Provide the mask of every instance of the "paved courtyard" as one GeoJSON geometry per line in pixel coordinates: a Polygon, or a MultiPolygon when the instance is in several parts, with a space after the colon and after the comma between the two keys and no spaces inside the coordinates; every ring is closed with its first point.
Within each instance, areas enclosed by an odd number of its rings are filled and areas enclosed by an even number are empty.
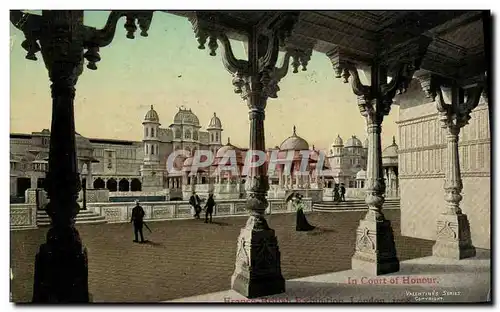
{"type": "MultiPolygon", "coordinates": [[[[156,302],[226,290],[230,287],[230,278],[233,272],[236,249],[236,240],[240,229],[245,224],[247,217],[214,218],[215,224],[205,224],[199,220],[178,220],[148,223],[154,233],[145,232],[146,238],[152,242],[142,245],[132,243],[133,232],[131,224],[79,225],[78,228],[89,253],[89,289],[95,302],[156,302]]],[[[359,220],[365,212],[351,212],[319,213],[315,212],[307,214],[310,223],[320,228],[312,232],[295,232],[295,214],[272,215],[268,217],[268,223],[276,232],[280,244],[282,272],[286,280],[350,269],[350,259],[354,252],[355,232],[359,220]]],[[[39,245],[44,242],[47,228],[11,232],[11,261],[14,277],[11,287],[13,302],[30,302],[32,294],[34,259],[39,245]]],[[[431,255],[433,241],[402,237],[399,233],[399,210],[385,211],[387,218],[392,221],[398,254],[401,260],[417,258],[431,255]]]]}

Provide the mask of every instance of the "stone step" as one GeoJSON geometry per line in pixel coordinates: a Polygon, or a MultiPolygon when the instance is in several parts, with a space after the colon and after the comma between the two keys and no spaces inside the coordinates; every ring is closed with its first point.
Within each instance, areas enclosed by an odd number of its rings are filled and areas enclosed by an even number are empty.
{"type": "MultiPolygon", "coordinates": [[[[315,203],[312,205],[319,207],[347,207],[362,206],[366,206],[366,203],[364,202],[354,202],[356,203],[350,202],[335,203],[331,202],[317,202],[319,203],[315,203]]],[[[394,202],[388,201],[390,202],[385,201],[387,202],[384,202],[384,206],[387,205],[400,205],[400,203],[398,202],[394,202]]]]}
{"type": "MultiPolygon", "coordinates": [[[[356,211],[354,210],[362,211],[367,209],[367,206],[364,200],[356,200],[354,201],[349,201],[337,203],[333,202],[326,201],[313,204],[312,210],[320,212],[339,211],[356,211]]],[[[388,199],[384,202],[383,209],[400,209],[400,203],[399,199],[388,199]]]]}
{"type": "MultiPolygon", "coordinates": [[[[108,222],[103,218],[104,219],[94,220],[77,220],[76,219],[75,224],[104,224],[108,222]]],[[[50,221],[37,221],[37,225],[40,226],[50,226],[50,221]]]]}
{"type": "MultiPolygon", "coordinates": [[[[105,217],[98,214],[90,210],[80,210],[75,219],[75,224],[100,224],[107,223],[105,217]]],[[[46,212],[40,209],[37,213],[37,226],[46,226],[50,225],[50,218],[46,212]]]]}

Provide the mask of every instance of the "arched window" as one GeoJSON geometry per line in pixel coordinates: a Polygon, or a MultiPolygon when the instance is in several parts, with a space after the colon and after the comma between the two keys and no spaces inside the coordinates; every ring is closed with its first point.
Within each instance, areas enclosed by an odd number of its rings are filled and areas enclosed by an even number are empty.
{"type": "Polygon", "coordinates": [[[119,191],[124,192],[128,192],[129,190],[129,183],[127,179],[121,179],[119,182],[119,191]]]}
{"type": "Polygon", "coordinates": [[[151,137],[155,137],[155,129],[153,128],[151,128],[151,137]]]}
{"type": "Polygon", "coordinates": [[[148,129],[150,129],[146,127],[145,130],[145,136],[148,137],[149,136],[149,132],[148,129]]]}
{"type": "Polygon", "coordinates": [[[185,134],[184,138],[187,139],[191,139],[191,131],[188,129],[185,130],[185,134]]]}
{"type": "Polygon", "coordinates": [[[97,178],[93,183],[94,190],[95,189],[103,189],[105,188],[105,184],[104,180],[100,179],[102,178],[97,178]]]}
{"type": "Polygon", "coordinates": [[[211,133],[211,140],[213,143],[214,139],[214,135],[215,134],[211,133]]]}
{"type": "Polygon", "coordinates": [[[145,154],[147,155],[149,151],[148,150],[148,145],[145,145],[145,154]]]}
{"type": "Polygon", "coordinates": [[[111,192],[116,192],[117,190],[117,183],[115,179],[112,178],[110,179],[106,182],[106,188],[111,192]]]}
{"type": "Polygon", "coordinates": [[[217,131],[216,136],[216,142],[220,141],[219,140],[219,134],[217,131]]]}
{"type": "Polygon", "coordinates": [[[195,129],[195,131],[193,131],[193,140],[198,140],[198,133],[195,129]]]}
{"type": "Polygon", "coordinates": [[[181,131],[180,129],[176,129],[175,132],[175,137],[176,139],[180,139],[181,137],[181,131]]]}
{"type": "Polygon", "coordinates": [[[135,178],[131,180],[130,186],[130,190],[133,191],[141,191],[142,187],[142,185],[139,179],[135,178]]]}

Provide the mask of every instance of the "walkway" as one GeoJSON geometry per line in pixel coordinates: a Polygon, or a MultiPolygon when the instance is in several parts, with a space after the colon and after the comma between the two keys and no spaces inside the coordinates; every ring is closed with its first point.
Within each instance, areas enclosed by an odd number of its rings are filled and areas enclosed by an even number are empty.
{"type": "MultiPolygon", "coordinates": [[[[230,278],[233,272],[236,249],[236,239],[241,228],[245,224],[247,217],[215,218],[216,224],[205,224],[199,220],[176,220],[150,223],[153,234],[144,233],[152,243],[142,245],[132,243],[132,226],[128,224],[80,225],[78,228],[89,253],[89,287],[95,302],[158,302],[228,290],[230,283],[230,278]]],[[[282,272],[286,280],[334,272],[344,271],[350,269],[350,259],[354,251],[355,231],[364,212],[346,212],[324,213],[314,212],[308,214],[309,222],[320,227],[319,231],[306,233],[295,231],[295,214],[270,215],[268,219],[270,226],[275,229],[278,237],[281,251],[282,272]]],[[[11,253],[14,278],[12,285],[12,297],[15,302],[25,302],[31,300],[32,293],[34,260],[38,247],[45,239],[46,229],[11,232],[11,253]]],[[[431,255],[432,241],[401,237],[399,233],[399,210],[386,211],[386,216],[393,221],[398,256],[403,260],[427,256],[431,255]]]]}
{"type": "Polygon", "coordinates": [[[290,280],[286,281],[286,293],[253,299],[248,299],[233,290],[229,290],[174,300],[171,302],[202,302],[253,303],[257,302],[276,303],[304,302],[315,303],[456,303],[460,302],[475,303],[481,303],[490,301],[488,296],[491,284],[490,252],[486,250],[478,250],[477,257],[469,259],[454,260],[432,257],[433,256],[402,261],[400,272],[375,277],[366,275],[361,272],[350,270],[290,280]]]}

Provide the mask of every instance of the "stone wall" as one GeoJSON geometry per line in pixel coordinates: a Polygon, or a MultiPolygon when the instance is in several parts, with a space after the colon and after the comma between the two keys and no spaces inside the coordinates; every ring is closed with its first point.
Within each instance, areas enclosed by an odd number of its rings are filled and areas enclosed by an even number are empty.
{"type": "MultiPolygon", "coordinates": [[[[176,201],[174,202],[146,202],[141,204],[145,211],[145,221],[157,221],[184,218],[193,218],[193,213],[192,208],[187,201],[176,201]]],[[[132,208],[136,205],[133,203],[91,203],[87,205],[87,209],[92,210],[101,215],[105,216],[107,221],[111,223],[129,222],[131,217],[132,208]]],[[[214,212],[214,216],[224,216],[247,215],[246,204],[246,198],[239,200],[218,200],[216,208],[214,212]]],[[[268,208],[266,214],[286,213],[295,212],[288,208],[284,200],[274,200],[270,199],[268,208]]],[[[303,198],[306,207],[306,211],[312,211],[312,202],[310,198],[303,198]]]]}
{"type": "MultiPolygon", "coordinates": [[[[401,206],[401,234],[405,236],[434,240],[436,236],[436,217],[445,209],[444,190],[444,173],[447,165],[446,142],[445,134],[438,119],[435,103],[428,103],[422,102],[418,105],[409,100],[411,105],[401,105],[399,123],[399,175],[401,206]]],[[[461,208],[468,217],[470,224],[473,245],[480,248],[490,248],[490,140],[488,106],[482,100],[478,107],[472,112],[469,124],[463,128],[460,134],[459,151],[463,185],[461,208]]]]}
{"type": "Polygon", "coordinates": [[[10,230],[27,229],[33,229],[37,227],[36,223],[36,219],[37,209],[35,204],[10,204],[10,230]]]}

